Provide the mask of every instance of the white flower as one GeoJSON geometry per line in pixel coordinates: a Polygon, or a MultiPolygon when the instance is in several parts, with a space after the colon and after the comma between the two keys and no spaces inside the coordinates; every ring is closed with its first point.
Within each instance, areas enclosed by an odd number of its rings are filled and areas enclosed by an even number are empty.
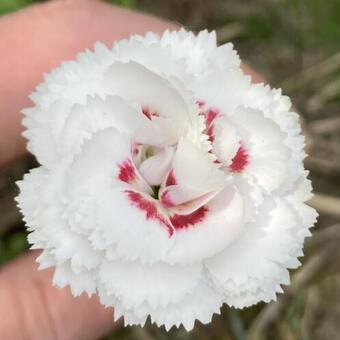
{"type": "Polygon", "coordinates": [[[44,249],[38,260],[42,268],[55,266],[54,285],[61,287],[70,285],[73,295],[98,293],[102,303],[115,308],[115,319],[124,316],[126,324],[144,324],[148,316],[159,326],[164,325],[167,329],[182,324],[190,331],[196,319],[205,323],[210,321],[213,313],[218,313],[223,303],[240,308],[264,301],[274,300],[282,285],[289,282],[288,268],[297,268],[302,251],[303,242],[316,218],[315,211],[303,203],[311,197],[311,187],[302,164],[304,140],[300,132],[297,114],[290,112],[290,99],[262,84],[252,85],[249,77],[242,73],[238,56],[230,43],[217,48],[215,33],[201,32],[196,36],[184,30],[177,32],[166,32],[160,37],[152,33],[116,42],[111,50],[98,43],[93,52],[87,51],[79,55],[76,61],[66,62],[50,74],[31,96],[35,106],[24,111],[28,148],[37,158],[42,166],[31,171],[19,184],[21,192],[17,199],[30,232],[29,239],[33,248],[44,249]]]}

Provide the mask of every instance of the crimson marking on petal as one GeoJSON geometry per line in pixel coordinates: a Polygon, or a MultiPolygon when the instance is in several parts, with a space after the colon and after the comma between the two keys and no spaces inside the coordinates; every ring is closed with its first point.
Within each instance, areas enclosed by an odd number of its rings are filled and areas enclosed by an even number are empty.
{"type": "Polygon", "coordinates": [[[167,208],[170,208],[176,205],[174,203],[171,199],[169,195],[169,191],[167,190],[165,190],[162,194],[160,198],[160,201],[163,206],[167,208]]]}
{"type": "Polygon", "coordinates": [[[139,154],[140,149],[138,147],[134,146],[133,149],[133,155],[136,156],[139,154]]]}
{"type": "Polygon", "coordinates": [[[153,115],[154,116],[158,117],[160,116],[159,112],[156,111],[152,112],[149,107],[143,106],[142,108],[142,112],[148,119],[152,120],[153,115]]]}
{"type": "Polygon", "coordinates": [[[209,127],[212,123],[218,116],[219,114],[219,110],[214,108],[210,108],[209,110],[204,113],[206,121],[206,126],[209,127]]]}
{"type": "Polygon", "coordinates": [[[196,101],[196,105],[197,104],[199,108],[203,108],[205,105],[205,101],[204,100],[200,100],[200,99],[196,101]]]}
{"type": "Polygon", "coordinates": [[[176,185],[177,183],[176,178],[175,178],[173,169],[171,169],[167,177],[165,185],[168,186],[172,185],[176,185]]]}
{"type": "Polygon", "coordinates": [[[203,221],[205,218],[208,211],[208,207],[203,206],[198,209],[192,213],[187,215],[180,215],[176,214],[169,218],[172,224],[175,229],[181,229],[186,228],[190,226],[193,226],[198,223],[203,221]]]}
{"type": "Polygon", "coordinates": [[[212,143],[213,143],[215,138],[214,133],[214,126],[212,123],[207,130],[207,132],[208,140],[212,143]]]}
{"type": "Polygon", "coordinates": [[[159,214],[157,207],[154,203],[148,200],[141,194],[137,192],[131,190],[127,190],[124,192],[126,192],[131,203],[136,207],[146,213],[146,219],[148,220],[153,219],[151,220],[156,220],[167,229],[170,238],[172,236],[174,231],[171,225],[164,217],[159,214]]]}
{"type": "Polygon", "coordinates": [[[123,162],[123,163],[119,165],[119,171],[118,178],[122,181],[127,183],[131,183],[135,181],[137,176],[136,175],[135,169],[130,159],[128,159],[123,162]]]}
{"type": "Polygon", "coordinates": [[[142,107],[142,112],[147,118],[151,120],[152,119],[151,112],[148,107],[142,107]]]}
{"type": "Polygon", "coordinates": [[[242,144],[241,144],[236,154],[232,160],[232,162],[229,168],[231,172],[241,172],[249,163],[249,156],[247,152],[247,151],[242,144]]]}

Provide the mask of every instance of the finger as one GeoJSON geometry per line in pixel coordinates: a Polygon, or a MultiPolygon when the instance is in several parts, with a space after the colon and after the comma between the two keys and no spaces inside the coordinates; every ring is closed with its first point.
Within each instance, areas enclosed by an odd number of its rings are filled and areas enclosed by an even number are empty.
{"type": "Polygon", "coordinates": [[[31,105],[28,96],[41,81],[44,73],[59,65],[61,61],[73,59],[79,51],[93,47],[94,43],[99,40],[110,46],[114,40],[123,38],[133,33],[144,33],[148,31],[161,32],[167,28],[176,29],[175,25],[153,17],[119,8],[106,3],[93,0],[60,0],[33,6],[26,9],[4,17],[0,18],[0,34],[1,38],[0,49],[1,60],[0,71],[0,166],[22,155],[25,150],[25,141],[20,134],[22,130],[20,109],[31,105]]]}
{"type": "Polygon", "coordinates": [[[107,333],[113,326],[113,312],[112,308],[106,308],[99,304],[97,297],[89,298],[83,294],[77,298],[72,297],[69,288],[59,289],[52,286],[52,270],[38,271],[35,260],[39,253],[31,251],[8,264],[0,270],[0,299],[1,303],[0,314],[0,339],[15,340],[44,340],[57,339],[70,340],[95,339],[107,333]]]}
{"type": "Polygon", "coordinates": [[[241,66],[242,69],[244,73],[251,76],[252,78],[252,82],[255,83],[260,83],[264,82],[264,78],[257,72],[255,71],[250,67],[246,64],[243,63],[241,66]]]}

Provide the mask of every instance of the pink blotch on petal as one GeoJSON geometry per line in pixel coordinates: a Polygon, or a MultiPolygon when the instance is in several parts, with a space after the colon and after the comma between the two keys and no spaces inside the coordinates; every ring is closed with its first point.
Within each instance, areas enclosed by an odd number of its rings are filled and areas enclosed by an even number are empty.
{"type": "Polygon", "coordinates": [[[212,123],[219,115],[219,110],[214,108],[211,108],[204,113],[206,121],[206,126],[209,127],[212,123]]]}
{"type": "Polygon", "coordinates": [[[128,159],[119,165],[119,171],[118,178],[122,181],[127,183],[131,183],[135,181],[137,176],[136,175],[135,169],[130,159],[128,159]]]}
{"type": "Polygon", "coordinates": [[[136,156],[139,154],[140,149],[136,146],[134,146],[133,149],[133,155],[136,156]]]}
{"type": "Polygon", "coordinates": [[[144,106],[143,108],[142,106],[142,112],[148,119],[152,120],[153,115],[154,116],[158,117],[160,116],[159,112],[156,111],[152,112],[149,107],[144,106]]]}
{"type": "Polygon", "coordinates": [[[236,154],[232,160],[232,164],[229,167],[230,171],[233,172],[241,172],[249,163],[249,156],[246,149],[241,144],[236,154]]]}
{"type": "Polygon", "coordinates": [[[175,178],[173,169],[171,169],[167,177],[166,181],[165,185],[166,183],[166,186],[175,185],[177,184],[176,178],[175,178]]]}
{"type": "Polygon", "coordinates": [[[214,131],[214,125],[212,125],[214,124],[210,125],[206,132],[208,136],[208,140],[212,143],[213,143],[215,138],[214,131]]]}
{"type": "Polygon", "coordinates": [[[196,101],[196,105],[197,104],[199,108],[203,108],[205,105],[205,101],[204,100],[200,100],[200,99],[196,101]]]}
{"type": "Polygon", "coordinates": [[[147,199],[141,194],[137,192],[131,190],[127,190],[124,192],[126,192],[131,203],[136,207],[147,214],[145,216],[147,220],[155,220],[157,221],[163,226],[167,229],[170,238],[173,234],[173,229],[171,225],[166,219],[166,218],[159,214],[159,212],[155,203],[147,199]]]}
{"type": "Polygon", "coordinates": [[[214,137],[215,139],[214,132],[214,125],[213,123],[216,118],[220,115],[220,111],[218,109],[214,108],[209,108],[209,109],[200,113],[202,115],[205,117],[205,125],[206,127],[205,132],[208,136],[208,140],[212,143],[214,142],[214,137]]]}
{"type": "Polygon", "coordinates": [[[149,119],[151,120],[152,119],[151,114],[151,113],[148,107],[143,107],[142,109],[142,113],[149,119]]]}
{"type": "Polygon", "coordinates": [[[160,201],[163,206],[167,208],[171,208],[171,207],[175,206],[175,205],[171,199],[169,195],[169,191],[167,190],[163,192],[160,198],[160,201]]]}
{"type": "Polygon", "coordinates": [[[186,228],[190,226],[193,226],[198,223],[203,221],[205,218],[208,211],[208,207],[203,206],[198,209],[192,213],[187,215],[180,215],[176,214],[170,217],[170,220],[172,224],[175,229],[181,229],[186,228]]]}

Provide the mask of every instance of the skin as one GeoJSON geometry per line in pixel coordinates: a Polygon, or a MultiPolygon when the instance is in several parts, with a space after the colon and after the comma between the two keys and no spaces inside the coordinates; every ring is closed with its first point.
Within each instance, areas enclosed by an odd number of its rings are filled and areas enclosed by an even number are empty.
{"type": "MultiPolygon", "coordinates": [[[[25,154],[25,141],[21,134],[22,130],[20,109],[32,105],[28,96],[43,79],[42,75],[59,65],[61,61],[73,59],[79,51],[92,47],[97,40],[111,46],[114,40],[124,38],[133,33],[143,34],[147,31],[162,32],[167,28],[176,29],[177,25],[153,17],[119,8],[94,0],[56,0],[43,4],[36,5],[10,15],[0,18],[0,34],[1,38],[0,49],[1,60],[0,65],[0,136],[0,167],[6,165],[25,154]]],[[[38,271],[35,261],[40,252],[32,251],[21,256],[0,269],[0,339],[14,340],[85,339],[95,339],[105,334],[114,327],[112,309],[101,306],[96,297],[89,298],[84,294],[77,298],[72,297],[69,288],[59,289],[52,286],[52,278],[53,270],[38,271]]],[[[260,77],[246,66],[243,66],[245,72],[252,75],[254,81],[261,81],[260,77]]]]}

